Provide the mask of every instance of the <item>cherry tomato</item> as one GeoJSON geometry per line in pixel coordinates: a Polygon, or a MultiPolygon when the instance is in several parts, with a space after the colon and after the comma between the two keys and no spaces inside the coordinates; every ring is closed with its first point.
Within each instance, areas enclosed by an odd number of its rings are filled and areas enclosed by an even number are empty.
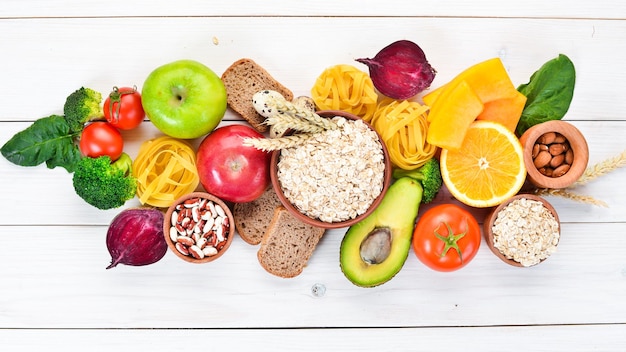
{"type": "Polygon", "coordinates": [[[412,242],[414,252],[420,261],[433,270],[447,272],[457,270],[468,264],[475,256],[480,246],[481,240],[480,226],[470,212],[454,204],[441,204],[430,209],[420,216],[415,227],[412,242]]]}
{"type": "Polygon", "coordinates": [[[141,95],[135,88],[125,87],[120,88],[114,87],[113,90],[105,100],[103,109],[106,120],[117,128],[124,130],[132,129],[136,127],[144,120],[145,114],[141,101],[141,95]]]}
{"type": "Polygon", "coordinates": [[[107,155],[114,161],[118,159],[122,153],[123,149],[123,140],[120,131],[108,122],[100,121],[89,123],[84,129],[83,128],[79,144],[80,151],[84,156],[93,157],[97,157],[107,155]]]}

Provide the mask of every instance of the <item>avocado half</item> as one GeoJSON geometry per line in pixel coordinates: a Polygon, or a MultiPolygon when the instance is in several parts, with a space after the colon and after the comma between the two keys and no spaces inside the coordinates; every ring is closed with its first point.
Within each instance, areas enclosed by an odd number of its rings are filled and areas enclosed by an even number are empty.
{"type": "Polygon", "coordinates": [[[378,207],[367,217],[349,228],[342,241],[340,249],[340,264],[342,272],[353,284],[363,287],[373,287],[387,282],[398,273],[406,261],[411,245],[411,240],[416,219],[422,197],[423,189],[419,181],[407,177],[403,177],[395,181],[390,187],[378,207]]]}

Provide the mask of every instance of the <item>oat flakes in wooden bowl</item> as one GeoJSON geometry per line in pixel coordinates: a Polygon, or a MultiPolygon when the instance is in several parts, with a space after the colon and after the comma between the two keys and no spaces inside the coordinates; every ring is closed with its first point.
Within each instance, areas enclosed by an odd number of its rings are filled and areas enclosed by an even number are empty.
{"type": "Polygon", "coordinates": [[[317,133],[306,143],[301,146],[292,147],[274,151],[272,155],[270,172],[272,184],[281,202],[295,217],[308,224],[327,229],[348,227],[364,219],[379,205],[391,182],[392,173],[391,164],[387,149],[379,135],[368,123],[356,116],[342,111],[317,111],[318,116],[330,119],[338,124],[339,129],[317,133]]]}
{"type": "Polygon", "coordinates": [[[536,265],[544,261],[556,251],[560,238],[560,223],[557,212],[551,204],[541,197],[531,194],[518,194],[493,209],[485,218],[483,233],[488,246],[495,255],[507,264],[519,267],[528,267],[536,265]]]}

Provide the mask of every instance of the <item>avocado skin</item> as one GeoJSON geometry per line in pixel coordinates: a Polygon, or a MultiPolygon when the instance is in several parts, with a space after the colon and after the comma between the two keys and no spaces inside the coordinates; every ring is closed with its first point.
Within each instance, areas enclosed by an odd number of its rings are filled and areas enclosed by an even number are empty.
{"type": "Polygon", "coordinates": [[[382,201],[376,209],[367,217],[349,228],[344,236],[340,248],[340,264],[342,272],[353,284],[363,287],[375,287],[388,281],[398,273],[406,261],[410,248],[413,231],[423,192],[423,188],[418,181],[408,177],[402,177],[394,182],[389,188],[382,201]],[[383,227],[390,228],[392,241],[390,254],[381,264],[369,264],[362,260],[360,253],[361,244],[371,231],[383,227]]]}

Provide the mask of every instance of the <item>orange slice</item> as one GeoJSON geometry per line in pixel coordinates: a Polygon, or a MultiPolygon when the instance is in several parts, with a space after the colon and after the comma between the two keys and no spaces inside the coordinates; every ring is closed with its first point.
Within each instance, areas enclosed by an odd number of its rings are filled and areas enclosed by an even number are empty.
{"type": "Polygon", "coordinates": [[[458,200],[467,205],[480,208],[496,206],[519,192],[525,181],[526,171],[523,156],[523,148],[518,138],[502,124],[496,122],[483,120],[473,122],[469,127],[462,145],[458,150],[449,150],[445,149],[441,150],[440,162],[442,178],[450,193],[458,200]]]}

